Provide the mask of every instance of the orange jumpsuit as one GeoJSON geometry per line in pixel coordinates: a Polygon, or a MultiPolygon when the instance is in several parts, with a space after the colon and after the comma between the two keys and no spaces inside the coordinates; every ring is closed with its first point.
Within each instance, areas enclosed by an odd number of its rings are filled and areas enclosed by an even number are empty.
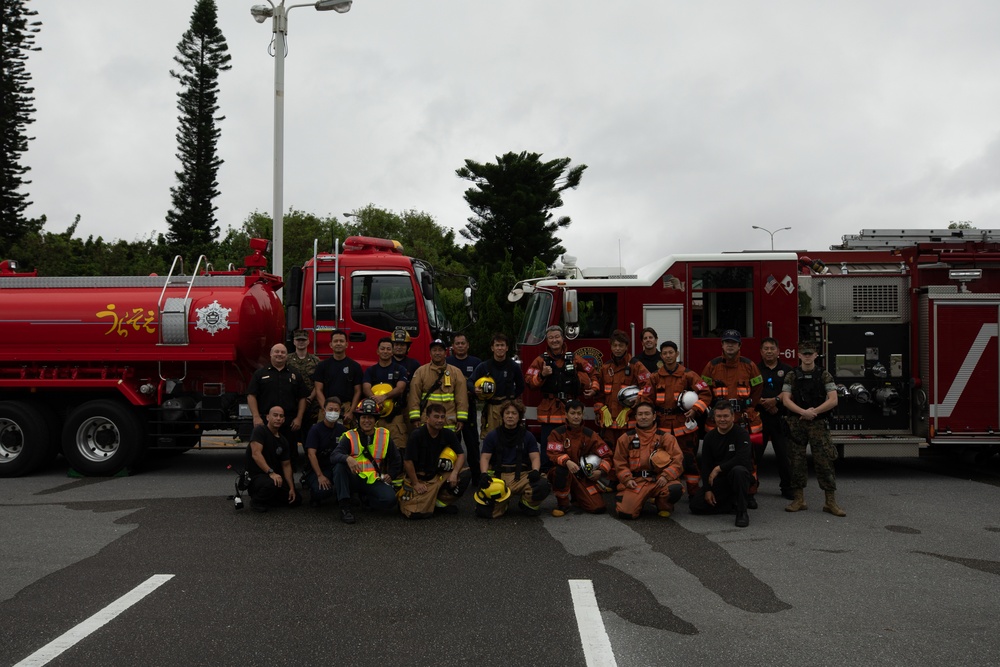
{"type": "Polygon", "coordinates": [[[647,382],[642,388],[641,401],[652,403],[658,415],[659,427],[671,434],[676,438],[684,456],[684,478],[689,496],[693,496],[699,487],[701,477],[697,462],[698,432],[697,424],[692,428],[688,427],[684,411],[678,407],[677,400],[684,391],[692,391],[698,394],[698,399],[693,408],[699,414],[704,415],[708,410],[712,397],[708,384],[697,374],[678,363],[672,371],[662,365],[655,374],[650,375],[647,382]]]}
{"type": "MultiPolygon", "coordinates": [[[[618,393],[622,387],[639,384],[636,370],[630,360],[630,355],[626,352],[621,359],[616,361],[613,357],[604,363],[597,373],[602,394],[594,404],[595,420],[599,431],[606,442],[614,443],[627,430],[635,427],[634,410],[630,409],[627,414],[624,426],[619,426],[614,422],[625,408],[618,400],[618,393]],[[602,419],[601,409],[607,406],[612,422],[610,426],[605,425],[602,419]]],[[[643,371],[646,369],[640,365],[643,371]]]]}
{"type": "Polygon", "coordinates": [[[620,518],[638,518],[647,499],[654,498],[658,510],[670,512],[683,491],[679,478],[683,469],[683,455],[675,438],[667,432],[657,428],[640,429],[636,428],[625,433],[616,442],[613,459],[618,482],[616,497],[616,509],[620,518]],[[638,485],[636,489],[627,488],[628,480],[635,480],[638,485]],[[666,481],[666,486],[659,487],[655,484],[660,477],[666,481]],[[662,460],[659,465],[651,461],[654,457],[662,460]]]}
{"type": "MultiPolygon", "coordinates": [[[[735,403],[736,424],[744,427],[751,436],[751,442],[762,437],[763,427],[761,418],[755,407],[760,401],[763,391],[763,379],[757,366],[752,360],[741,356],[728,361],[723,355],[710,361],[702,372],[702,377],[712,391],[714,399],[726,398],[735,403]]],[[[754,459],[753,470],[753,483],[749,492],[755,495],[758,485],[757,463],[754,459]]],[[[710,430],[715,428],[714,420],[709,418],[706,423],[706,429],[710,430]]]]}
{"type": "Polygon", "coordinates": [[[529,387],[541,391],[543,396],[537,408],[538,421],[543,424],[565,424],[565,401],[574,398],[580,399],[584,390],[591,389],[597,392],[599,388],[593,364],[578,354],[568,352],[564,346],[562,351],[554,355],[547,351],[533,361],[525,373],[525,382],[529,387]],[[571,353],[577,384],[572,382],[572,376],[566,371],[567,357],[571,353]],[[547,365],[553,366],[553,373],[547,377],[541,376],[541,371],[547,365]]]}
{"type": "Polygon", "coordinates": [[[599,512],[605,509],[604,501],[600,495],[602,490],[597,483],[578,474],[570,474],[566,464],[570,460],[579,465],[581,458],[590,455],[595,455],[601,458],[600,468],[606,481],[612,476],[612,451],[602,439],[591,429],[584,427],[573,429],[567,424],[553,430],[548,438],[547,453],[552,465],[548,473],[549,481],[560,508],[566,508],[571,500],[587,512],[599,512]]]}

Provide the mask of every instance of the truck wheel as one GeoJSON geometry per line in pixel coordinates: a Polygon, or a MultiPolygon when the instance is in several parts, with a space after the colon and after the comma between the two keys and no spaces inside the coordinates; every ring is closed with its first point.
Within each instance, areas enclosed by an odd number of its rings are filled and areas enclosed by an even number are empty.
{"type": "Polygon", "coordinates": [[[111,476],[132,465],[145,448],[144,431],[137,415],[127,406],[112,400],[95,400],[83,404],[70,412],[63,430],[63,452],[71,468],[84,475],[91,476],[111,476]]]}
{"type": "Polygon", "coordinates": [[[33,404],[17,401],[1,401],[0,406],[0,477],[14,477],[28,474],[36,470],[45,460],[51,438],[49,422],[45,420],[39,410],[33,404]]]}

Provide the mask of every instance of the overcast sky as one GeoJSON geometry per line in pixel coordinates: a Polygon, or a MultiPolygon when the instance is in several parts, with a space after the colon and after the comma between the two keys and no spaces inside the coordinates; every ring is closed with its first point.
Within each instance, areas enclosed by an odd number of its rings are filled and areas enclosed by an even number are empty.
{"type": "MultiPolygon", "coordinates": [[[[776,248],[823,249],[865,228],[943,228],[952,220],[969,220],[979,228],[1000,228],[1000,4],[996,0],[804,1],[549,0],[357,0],[345,15],[302,7],[290,12],[286,66],[285,205],[323,216],[367,206],[428,212],[442,225],[461,229],[470,214],[462,195],[468,184],[454,175],[466,158],[488,162],[505,152],[525,150],[588,165],[579,188],[565,192],[561,213],[574,219],[562,242],[585,265],[617,265],[619,243],[625,267],[632,269],[669,253],[769,248],[769,236],[750,227],[793,227],[774,236],[776,248]]],[[[78,234],[130,240],[163,231],[176,169],[177,82],[169,76],[178,40],[189,25],[194,0],[31,0],[43,25],[29,62],[38,107],[29,145],[31,215],[48,215],[50,231],[63,231],[79,212],[78,234]]],[[[273,127],[273,60],[268,54],[272,24],[256,24],[248,11],[254,0],[218,0],[220,26],[230,47],[232,69],[221,74],[221,125],[218,215],[221,227],[239,226],[251,211],[271,211],[273,127]]]]}

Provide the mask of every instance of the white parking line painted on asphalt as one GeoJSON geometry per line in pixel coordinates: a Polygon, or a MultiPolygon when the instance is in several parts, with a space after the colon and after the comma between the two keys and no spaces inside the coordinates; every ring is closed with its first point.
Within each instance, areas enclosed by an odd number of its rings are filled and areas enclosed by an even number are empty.
{"type": "Polygon", "coordinates": [[[574,609],[586,661],[587,667],[618,667],[604,624],[596,598],[591,580],[569,580],[574,609]]]}
{"type": "Polygon", "coordinates": [[[151,577],[144,582],[109,605],[15,665],[13,667],[39,667],[48,663],[59,655],[109,622],[145,597],[174,576],[173,574],[159,574],[151,577]]]}

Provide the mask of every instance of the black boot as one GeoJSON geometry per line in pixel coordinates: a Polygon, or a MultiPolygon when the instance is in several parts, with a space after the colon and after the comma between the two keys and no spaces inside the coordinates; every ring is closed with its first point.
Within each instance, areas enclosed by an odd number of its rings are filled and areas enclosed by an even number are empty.
{"type": "Polygon", "coordinates": [[[743,528],[749,526],[749,515],[746,510],[738,511],[737,516],[735,522],[735,526],[743,528]]]}
{"type": "Polygon", "coordinates": [[[347,524],[354,524],[356,520],[352,511],[351,511],[349,503],[341,505],[340,509],[341,517],[341,521],[347,524]]]}

